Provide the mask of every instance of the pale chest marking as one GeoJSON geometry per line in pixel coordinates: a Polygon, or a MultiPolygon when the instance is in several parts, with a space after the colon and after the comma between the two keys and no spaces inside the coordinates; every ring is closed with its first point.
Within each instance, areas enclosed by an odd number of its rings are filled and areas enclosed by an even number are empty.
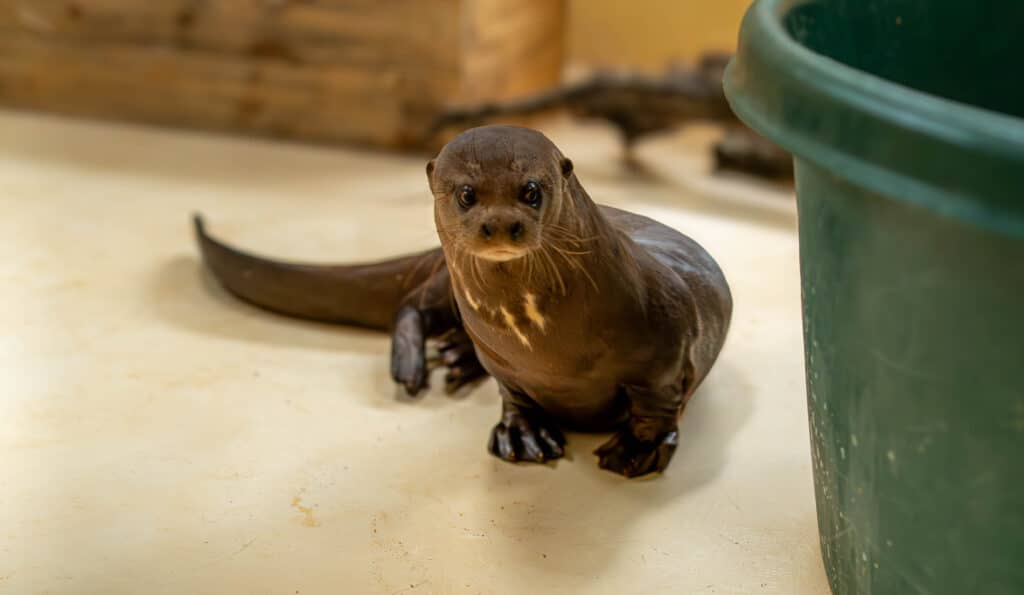
{"type": "Polygon", "coordinates": [[[471,294],[468,289],[464,289],[464,295],[467,301],[471,307],[475,310],[480,311],[480,304],[471,294]]]}
{"type": "Polygon", "coordinates": [[[507,326],[524,346],[532,349],[531,344],[528,337],[520,330],[514,317],[504,306],[500,306],[499,310],[507,326]]]}
{"type": "Polygon", "coordinates": [[[525,298],[524,307],[525,313],[528,319],[543,332],[545,329],[547,323],[546,319],[539,310],[536,303],[536,296],[531,293],[526,293],[524,297],[525,298]]]}
{"type": "MultiPolygon", "coordinates": [[[[518,339],[520,343],[528,349],[533,349],[529,338],[520,328],[516,317],[504,306],[499,306],[496,311],[474,297],[467,287],[463,287],[462,292],[467,302],[472,309],[482,314],[489,314],[505,325],[510,332],[518,339]]],[[[524,311],[529,321],[543,331],[546,326],[546,320],[537,307],[536,296],[527,292],[524,296],[524,311]]]]}

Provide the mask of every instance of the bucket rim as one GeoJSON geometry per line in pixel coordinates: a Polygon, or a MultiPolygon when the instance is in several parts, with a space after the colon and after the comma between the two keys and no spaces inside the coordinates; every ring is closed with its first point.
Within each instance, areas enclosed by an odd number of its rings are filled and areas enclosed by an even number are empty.
{"type": "Polygon", "coordinates": [[[744,17],[738,51],[726,70],[724,86],[730,104],[739,118],[798,157],[823,166],[850,181],[889,196],[900,197],[943,213],[966,218],[990,227],[1024,236],[1024,200],[1019,195],[1024,189],[1024,119],[930,94],[858,69],[807,48],[792,37],[783,24],[790,11],[817,0],[756,0],[744,17]],[[924,155],[896,152],[875,156],[849,132],[852,123],[867,134],[877,131],[924,151],[924,155]]]}

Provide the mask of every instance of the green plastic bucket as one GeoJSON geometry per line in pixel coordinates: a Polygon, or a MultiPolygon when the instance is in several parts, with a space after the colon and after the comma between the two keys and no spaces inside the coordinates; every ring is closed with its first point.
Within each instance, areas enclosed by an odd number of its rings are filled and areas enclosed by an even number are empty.
{"type": "Polygon", "coordinates": [[[735,111],[744,121],[794,154],[798,203],[809,419],[821,548],[834,593],[989,595],[1024,594],[1024,1],[910,0],[758,0],[745,17],[737,57],[726,72],[726,90],[735,111]]]}

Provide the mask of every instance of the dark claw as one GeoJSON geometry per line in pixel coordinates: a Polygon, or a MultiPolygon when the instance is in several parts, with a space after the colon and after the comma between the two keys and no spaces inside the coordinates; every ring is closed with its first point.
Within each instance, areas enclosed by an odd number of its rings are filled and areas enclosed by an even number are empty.
{"type": "Polygon", "coordinates": [[[648,442],[639,440],[626,431],[619,432],[608,441],[595,450],[595,454],[599,456],[599,467],[629,477],[637,477],[665,471],[677,447],[678,441],[678,433],[676,429],[662,434],[656,440],[648,442]]]}
{"type": "Polygon", "coordinates": [[[487,373],[477,361],[468,362],[458,367],[451,368],[445,378],[445,387],[446,393],[451,394],[456,392],[464,387],[475,383],[487,376],[487,373]]]}
{"type": "Polygon", "coordinates": [[[515,432],[520,442],[522,449],[523,459],[534,462],[543,462],[545,459],[545,454],[538,442],[537,436],[526,427],[526,431],[521,431],[515,432]]]}
{"type": "Polygon", "coordinates": [[[565,440],[561,432],[547,421],[538,416],[512,412],[506,412],[502,421],[496,425],[492,432],[489,444],[489,451],[499,458],[512,462],[525,462],[542,463],[563,457],[565,440]]]}
{"type": "Polygon", "coordinates": [[[509,428],[499,423],[492,432],[490,440],[489,449],[491,453],[498,457],[508,461],[516,461],[515,452],[512,445],[509,428]]]}
{"type": "Polygon", "coordinates": [[[469,358],[473,353],[471,352],[467,353],[462,350],[450,347],[446,348],[439,348],[441,355],[441,360],[444,365],[451,367],[469,358]]]}
{"type": "Polygon", "coordinates": [[[455,393],[463,387],[472,384],[487,375],[476,356],[475,349],[469,337],[462,328],[458,328],[451,331],[442,338],[438,346],[441,362],[449,369],[445,379],[445,391],[449,394],[455,393]]]}
{"type": "Polygon", "coordinates": [[[476,359],[475,349],[470,338],[463,330],[459,329],[447,335],[438,343],[438,350],[445,365],[452,366],[464,361],[476,359]]]}
{"type": "Polygon", "coordinates": [[[553,428],[541,427],[538,432],[540,437],[543,442],[544,449],[547,456],[552,459],[560,458],[564,456],[564,449],[565,439],[560,430],[553,428]]]}

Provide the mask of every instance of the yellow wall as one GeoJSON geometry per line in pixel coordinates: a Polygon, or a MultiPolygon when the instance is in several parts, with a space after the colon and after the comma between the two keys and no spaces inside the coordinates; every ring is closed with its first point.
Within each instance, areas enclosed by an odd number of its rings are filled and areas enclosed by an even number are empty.
{"type": "Polygon", "coordinates": [[[672,59],[691,61],[702,52],[711,49],[734,51],[740,20],[751,0],[569,0],[568,46],[570,63],[596,66],[629,67],[660,70],[672,59]]]}

